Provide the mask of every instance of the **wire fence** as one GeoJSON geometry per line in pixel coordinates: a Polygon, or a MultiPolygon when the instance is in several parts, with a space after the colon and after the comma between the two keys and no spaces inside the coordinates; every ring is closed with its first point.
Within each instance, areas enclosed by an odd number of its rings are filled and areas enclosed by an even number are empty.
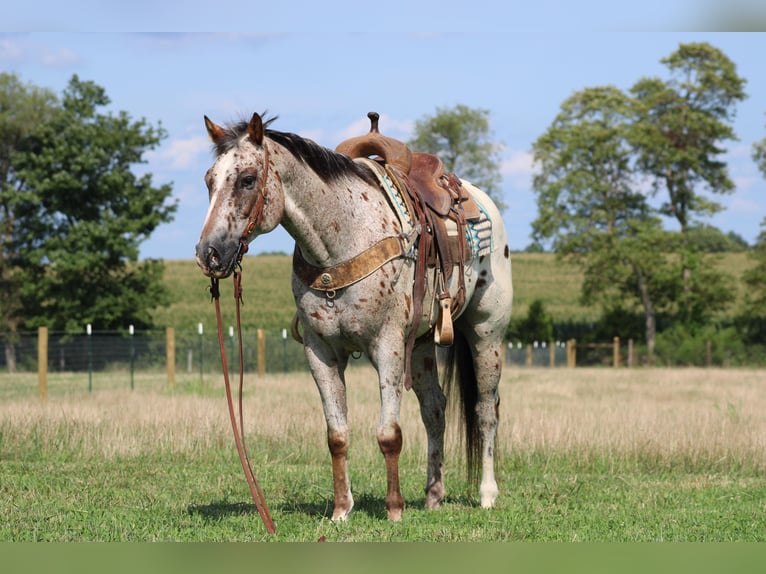
{"type": "MultiPolygon", "coordinates": [[[[0,336],[0,344],[6,352],[0,354],[0,372],[40,372],[41,368],[50,373],[88,373],[89,382],[94,376],[127,379],[132,386],[134,373],[177,373],[187,379],[194,378],[201,381],[221,374],[221,362],[217,332],[203,332],[201,326],[195,330],[104,331],[62,332],[53,331],[47,334],[45,350],[41,356],[39,331],[29,331],[0,336]]],[[[641,366],[646,363],[639,349],[634,350],[632,341],[621,341],[616,337],[613,342],[601,344],[557,341],[528,344],[508,342],[505,349],[505,365],[515,368],[550,368],[599,365],[617,367],[641,366]]],[[[242,335],[243,363],[245,373],[283,373],[306,371],[308,367],[302,345],[293,340],[287,330],[269,331],[260,330],[245,330],[242,335]]],[[[708,342],[692,353],[694,360],[686,364],[701,366],[730,366],[730,358],[708,342]]],[[[230,327],[224,338],[230,371],[239,371],[238,345],[234,329],[230,327]]]]}
{"type": "MultiPolygon", "coordinates": [[[[217,332],[210,333],[187,331],[152,330],[148,331],[124,331],[60,332],[52,331],[48,333],[47,352],[47,372],[75,372],[164,371],[168,369],[169,346],[173,348],[173,370],[177,372],[197,373],[202,377],[211,373],[220,373],[221,365],[217,332]],[[172,332],[172,342],[168,337],[172,332]]],[[[301,345],[290,338],[285,330],[275,332],[256,330],[242,332],[243,361],[245,372],[285,372],[305,370],[307,366],[301,345]]],[[[9,366],[9,345],[12,350],[16,371],[39,371],[39,332],[19,332],[6,345],[6,352],[0,356],[0,368],[7,370],[9,366]]],[[[238,368],[238,346],[233,329],[224,335],[230,369],[238,368]]]]}

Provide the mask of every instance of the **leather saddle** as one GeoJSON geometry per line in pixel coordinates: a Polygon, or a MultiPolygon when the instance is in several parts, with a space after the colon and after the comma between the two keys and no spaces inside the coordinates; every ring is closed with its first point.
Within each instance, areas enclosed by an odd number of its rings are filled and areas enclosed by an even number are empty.
{"type": "Polygon", "coordinates": [[[447,174],[442,161],[438,156],[427,153],[412,152],[408,145],[396,139],[382,135],[379,131],[379,114],[374,111],[367,114],[371,122],[370,132],[366,135],[348,139],[339,144],[335,151],[353,158],[377,156],[386,164],[396,169],[398,174],[406,178],[408,186],[418,195],[429,208],[442,217],[449,217],[452,207],[461,208],[467,220],[473,220],[480,217],[480,210],[475,202],[463,187],[459,179],[453,174],[447,174]]]}
{"type": "MultiPolygon", "coordinates": [[[[458,313],[465,301],[464,266],[469,254],[465,233],[466,222],[480,218],[481,214],[479,207],[464,187],[458,177],[451,173],[447,174],[442,160],[433,154],[412,152],[408,145],[396,139],[382,135],[378,130],[379,114],[371,111],[368,116],[371,122],[370,132],[366,135],[349,139],[339,144],[335,151],[353,158],[377,156],[372,158],[383,163],[403,185],[423,231],[419,239],[414,292],[414,300],[421,303],[425,289],[425,270],[427,266],[435,267],[440,276],[437,280],[438,287],[434,295],[439,301],[439,314],[433,330],[436,343],[445,346],[451,345],[454,339],[451,315],[458,313]],[[458,291],[453,297],[446,289],[446,283],[450,278],[455,266],[459,267],[458,291]],[[456,241],[451,241],[446,226],[446,219],[454,220],[458,230],[456,241]]],[[[415,315],[418,322],[421,314],[419,308],[415,315]]],[[[410,350],[414,341],[412,336],[408,346],[410,350]]],[[[417,323],[413,328],[413,334],[417,329],[417,323]]]]}

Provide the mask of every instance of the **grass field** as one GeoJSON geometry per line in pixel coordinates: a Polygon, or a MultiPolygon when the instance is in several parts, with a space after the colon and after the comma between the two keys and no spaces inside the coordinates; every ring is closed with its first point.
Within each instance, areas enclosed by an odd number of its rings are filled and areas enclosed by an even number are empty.
{"type": "MultiPolygon", "coordinates": [[[[555,321],[594,321],[600,316],[599,307],[584,307],[579,302],[583,274],[576,266],[556,261],[555,255],[548,253],[513,253],[512,257],[514,286],[514,315],[525,316],[529,305],[534,299],[542,299],[555,321]]],[[[243,310],[243,325],[250,329],[277,330],[288,327],[295,310],[290,286],[291,257],[284,255],[247,256],[243,261],[243,282],[245,306],[243,310]]],[[[174,326],[178,329],[195,330],[199,321],[214,322],[214,313],[208,290],[209,280],[204,277],[193,260],[167,260],[165,264],[165,281],[171,293],[172,303],[169,307],[157,310],[152,314],[158,327],[174,326]]],[[[741,301],[744,291],[739,276],[751,265],[745,253],[726,253],[714,264],[732,276],[737,293],[737,301],[741,301]]],[[[230,324],[233,305],[229,304],[231,288],[228,280],[222,287],[223,308],[226,313],[225,324],[230,324]]]]}
{"type": "Polygon", "coordinates": [[[319,398],[309,375],[248,377],[245,407],[250,453],[277,527],[277,536],[268,537],[253,506],[232,441],[221,384],[178,380],[174,389],[167,388],[162,375],[138,377],[135,390],[105,387],[88,394],[79,375],[51,377],[47,403],[37,400],[35,375],[0,376],[0,541],[315,541],[324,536],[333,541],[766,541],[766,374],[763,370],[643,369],[508,369],[503,379],[497,470],[501,493],[495,510],[479,509],[475,490],[466,484],[456,438],[450,435],[446,472],[448,495],[444,507],[436,512],[424,510],[425,444],[414,395],[406,393],[403,403],[402,487],[407,506],[402,523],[388,523],[384,511],[385,471],[374,437],[378,411],[377,385],[369,368],[355,367],[348,374],[352,444],[350,468],[356,506],[348,523],[332,524],[332,480],[319,398]]]}

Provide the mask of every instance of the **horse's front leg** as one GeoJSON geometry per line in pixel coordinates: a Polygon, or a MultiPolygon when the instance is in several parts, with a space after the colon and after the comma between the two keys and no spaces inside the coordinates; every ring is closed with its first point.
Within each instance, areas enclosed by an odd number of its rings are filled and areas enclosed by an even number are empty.
{"type": "Polygon", "coordinates": [[[327,428],[327,440],[332,462],[334,500],[333,521],[342,521],[347,519],[354,505],[349,478],[347,457],[350,441],[350,436],[347,418],[347,405],[344,372],[349,358],[344,354],[339,359],[335,351],[308,331],[305,336],[305,353],[322,401],[327,428]]]}
{"type": "Polygon", "coordinates": [[[381,411],[377,434],[377,440],[385,461],[387,476],[386,508],[388,519],[394,521],[401,520],[404,508],[404,501],[400,491],[399,470],[398,462],[402,448],[402,435],[399,423],[401,399],[403,387],[404,349],[404,341],[398,343],[390,342],[377,345],[376,349],[371,350],[371,360],[378,372],[380,389],[381,411]]]}

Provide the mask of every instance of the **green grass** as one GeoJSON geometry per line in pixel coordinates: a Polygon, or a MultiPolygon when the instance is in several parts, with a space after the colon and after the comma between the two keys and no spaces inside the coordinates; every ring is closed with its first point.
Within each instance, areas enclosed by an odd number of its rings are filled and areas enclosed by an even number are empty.
{"type": "MultiPolygon", "coordinates": [[[[0,519],[0,540],[9,541],[316,541],[322,536],[333,541],[765,541],[766,521],[763,515],[766,486],[756,473],[705,475],[702,485],[696,472],[672,471],[659,474],[647,469],[581,468],[565,458],[506,461],[497,476],[507,491],[493,511],[484,511],[465,495],[452,495],[438,512],[424,510],[419,484],[406,479],[403,495],[409,502],[403,522],[390,524],[384,517],[381,480],[371,480],[364,469],[351,474],[357,489],[355,509],[349,521],[337,524],[327,520],[332,508],[326,462],[259,465],[259,477],[277,527],[276,537],[267,535],[244,487],[238,461],[228,450],[193,457],[149,456],[128,459],[75,461],[40,457],[4,463],[0,474],[4,499],[12,493],[0,519]]],[[[405,476],[417,476],[419,470],[408,464],[401,470],[405,476]]],[[[252,454],[258,459],[265,455],[259,449],[252,454]]],[[[455,483],[459,494],[465,485],[455,483]]]]}
{"type": "MultiPolygon", "coordinates": [[[[514,286],[514,313],[517,317],[526,315],[529,304],[536,299],[542,299],[555,321],[587,322],[596,320],[600,314],[598,306],[586,307],[579,303],[583,274],[576,266],[556,261],[555,255],[548,253],[513,253],[512,257],[514,286]]],[[[243,261],[243,285],[244,291],[243,326],[249,329],[260,328],[271,331],[288,327],[295,311],[290,285],[291,257],[286,255],[247,256],[243,261]]],[[[173,326],[180,329],[195,331],[198,322],[212,323],[215,317],[208,290],[209,280],[204,277],[193,260],[166,260],[165,265],[165,281],[170,290],[173,303],[169,307],[155,310],[153,317],[158,327],[173,326]]],[[[746,253],[726,253],[714,264],[734,278],[737,302],[741,302],[744,295],[744,288],[739,278],[744,270],[751,266],[746,253]]],[[[225,313],[224,324],[232,324],[231,281],[222,283],[222,307],[225,313]]]]}
{"type": "Polygon", "coordinates": [[[402,413],[405,448],[401,462],[402,490],[407,506],[402,523],[387,522],[384,509],[385,471],[373,434],[378,412],[377,388],[367,367],[349,371],[349,408],[352,433],[350,472],[356,505],[348,523],[332,524],[332,481],[319,399],[308,375],[248,377],[245,402],[251,458],[278,530],[275,537],[267,535],[251,500],[232,441],[221,386],[217,382],[201,391],[189,380],[168,389],[161,376],[143,379],[134,392],[118,387],[88,393],[72,387],[73,378],[53,384],[46,405],[37,401],[34,377],[0,376],[4,397],[0,404],[0,541],[315,541],[324,536],[329,541],[766,541],[766,460],[763,453],[764,372],[747,370],[688,370],[510,369],[503,379],[497,474],[502,493],[494,510],[479,509],[475,490],[465,482],[455,440],[449,440],[446,470],[448,497],[439,512],[424,509],[425,447],[414,396],[405,394],[402,413]]]}

